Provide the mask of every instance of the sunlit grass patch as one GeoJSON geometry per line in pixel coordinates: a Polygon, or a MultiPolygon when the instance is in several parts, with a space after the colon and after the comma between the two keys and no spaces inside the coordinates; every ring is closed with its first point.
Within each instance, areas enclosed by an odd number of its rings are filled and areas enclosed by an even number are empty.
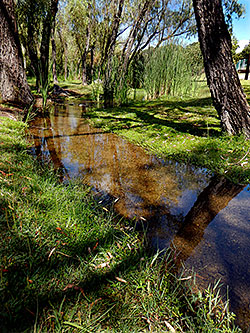
{"type": "MultiPolygon", "coordinates": [[[[246,183],[250,182],[250,142],[245,140],[243,136],[233,137],[228,136],[221,132],[220,123],[217,113],[212,104],[212,100],[208,95],[208,89],[204,87],[204,91],[205,97],[189,98],[166,97],[153,101],[136,102],[124,107],[109,109],[96,109],[86,114],[86,118],[95,126],[104,128],[104,130],[114,132],[123,136],[129,140],[142,146],[153,153],[165,158],[204,167],[212,171],[225,176],[235,182],[246,183]]],[[[248,83],[243,85],[247,94],[248,83]]]]}

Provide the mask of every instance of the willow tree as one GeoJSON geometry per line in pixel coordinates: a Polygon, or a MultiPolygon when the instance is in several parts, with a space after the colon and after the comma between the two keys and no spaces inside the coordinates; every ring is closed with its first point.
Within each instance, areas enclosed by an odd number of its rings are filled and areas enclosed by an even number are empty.
{"type": "Polygon", "coordinates": [[[232,49],[231,38],[224,17],[222,4],[222,0],[193,0],[193,4],[195,13],[201,50],[202,51],[206,75],[213,102],[221,121],[222,129],[231,135],[234,135],[243,133],[246,137],[250,139],[250,110],[237,73],[233,62],[231,50],[232,49]]]}
{"type": "Polygon", "coordinates": [[[33,98],[30,89],[27,83],[26,76],[23,65],[23,59],[19,39],[15,15],[14,0],[1,0],[0,3],[0,96],[3,101],[26,104],[27,105],[32,104],[33,98]]]}
{"type": "Polygon", "coordinates": [[[158,45],[170,39],[190,32],[193,27],[193,12],[190,0],[177,0],[173,1],[169,0],[160,1],[154,0],[126,1],[120,0],[118,1],[110,1],[110,6],[104,6],[109,13],[107,16],[105,11],[100,17],[106,17],[111,14],[109,21],[105,20],[101,26],[104,27],[105,38],[103,38],[102,64],[104,69],[104,97],[106,105],[112,104],[114,92],[121,93],[126,85],[126,79],[129,67],[136,55],[151,44],[158,45]]]}
{"type": "MultiPolygon", "coordinates": [[[[96,36],[95,2],[94,0],[89,1],[77,0],[68,0],[67,5],[63,8],[61,8],[61,14],[64,10],[67,16],[68,26],[69,24],[68,30],[69,34],[71,34],[77,47],[82,67],[82,85],[87,85],[88,81],[87,74],[87,59],[88,55],[94,47],[96,36]]],[[[61,31],[61,27],[58,27],[59,31],[61,31]]]]}
{"type": "Polygon", "coordinates": [[[42,89],[45,91],[48,87],[48,80],[49,58],[51,34],[53,29],[56,15],[58,8],[58,0],[18,0],[17,3],[18,19],[22,34],[22,42],[29,56],[31,67],[36,77],[37,90],[42,89]]]}

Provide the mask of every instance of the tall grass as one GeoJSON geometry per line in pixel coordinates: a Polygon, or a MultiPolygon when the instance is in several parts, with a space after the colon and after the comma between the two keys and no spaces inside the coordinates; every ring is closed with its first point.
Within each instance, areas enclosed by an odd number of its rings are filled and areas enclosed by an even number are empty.
{"type": "Polygon", "coordinates": [[[170,43],[159,48],[152,48],[147,51],[144,56],[145,60],[144,77],[144,87],[147,93],[147,98],[149,99],[156,98],[163,95],[182,96],[195,92],[195,77],[197,73],[194,71],[188,50],[177,44],[170,43]]]}

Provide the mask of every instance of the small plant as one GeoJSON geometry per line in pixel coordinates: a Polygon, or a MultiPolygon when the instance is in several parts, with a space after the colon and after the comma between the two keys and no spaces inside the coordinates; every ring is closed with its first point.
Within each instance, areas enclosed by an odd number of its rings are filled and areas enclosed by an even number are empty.
{"type": "Polygon", "coordinates": [[[99,79],[97,79],[93,81],[91,85],[92,92],[92,96],[93,100],[95,100],[98,104],[100,101],[100,97],[103,91],[102,86],[102,81],[99,79]]]}
{"type": "Polygon", "coordinates": [[[42,73],[41,66],[41,64],[39,67],[40,69],[39,74],[40,90],[42,97],[43,103],[43,107],[44,111],[47,105],[48,95],[51,80],[52,76],[52,65],[51,63],[51,67],[48,73],[42,73]]]}

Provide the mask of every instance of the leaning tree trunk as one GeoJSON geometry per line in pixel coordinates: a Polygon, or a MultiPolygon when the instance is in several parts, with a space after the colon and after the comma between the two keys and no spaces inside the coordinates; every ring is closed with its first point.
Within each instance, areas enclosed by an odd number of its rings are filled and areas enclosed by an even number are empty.
{"type": "Polygon", "coordinates": [[[25,105],[29,105],[32,103],[33,99],[30,89],[28,85],[23,65],[23,60],[15,16],[14,5],[14,0],[1,0],[0,3],[0,100],[8,102],[21,103],[25,105]]]}
{"type": "Polygon", "coordinates": [[[247,138],[250,138],[250,110],[232,59],[231,48],[231,39],[225,22],[221,0],[193,0],[194,9],[196,18],[199,38],[201,49],[203,56],[208,85],[212,96],[213,103],[219,115],[221,121],[222,129],[231,135],[244,133],[247,138]]]}

